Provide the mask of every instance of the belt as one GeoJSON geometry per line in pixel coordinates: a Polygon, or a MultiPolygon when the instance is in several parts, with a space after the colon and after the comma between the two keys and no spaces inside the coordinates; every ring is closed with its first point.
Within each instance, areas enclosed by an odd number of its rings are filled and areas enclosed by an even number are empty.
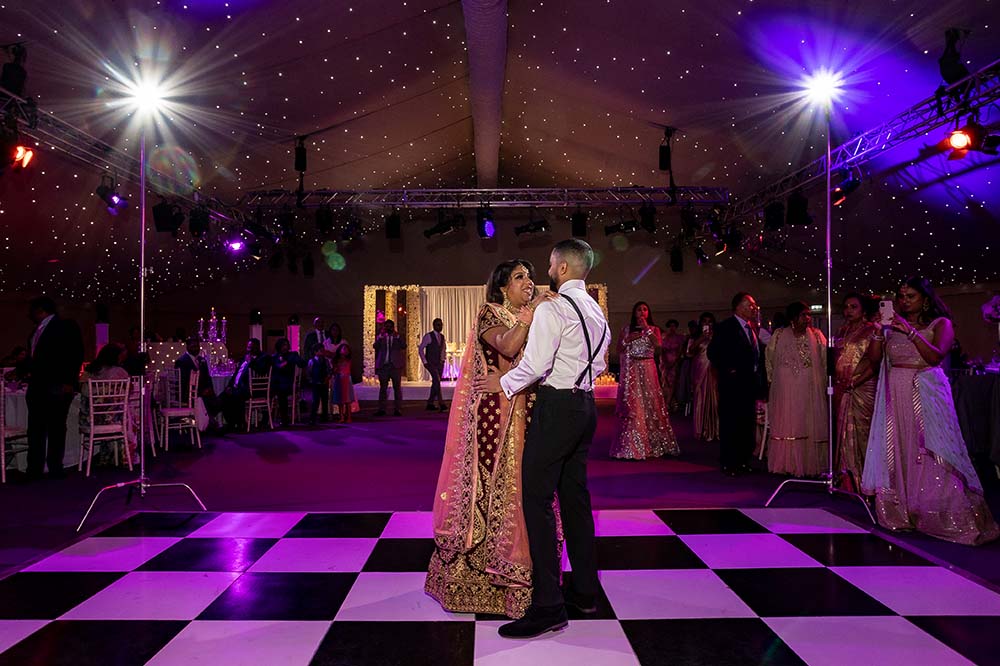
{"type": "Polygon", "coordinates": [[[546,393],[560,396],[581,395],[593,395],[593,389],[576,388],[564,389],[559,389],[546,385],[540,385],[538,388],[538,393],[541,394],[546,393]]]}

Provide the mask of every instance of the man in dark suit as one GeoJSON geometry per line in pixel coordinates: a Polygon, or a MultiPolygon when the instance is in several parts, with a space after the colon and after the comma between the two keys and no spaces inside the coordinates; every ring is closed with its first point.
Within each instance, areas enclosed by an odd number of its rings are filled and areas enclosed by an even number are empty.
{"type": "Polygon", "coordinates": [[[326,332],[324,326],[324,320],[320,317],[316,317],[313,322],[314,330],[310,331],[306,336],[303,344],[302,355],[306,360],[314,358],[316,348],[322,348],[323,344],[326,339],[326,332]]]}
{"type": "Polygon", "coordinates": [[[732,299],[733,315],[716,325],[707,351],[709,359],[717,372],[718,382],[720,432],[720,460],[722,471],[731,476],[750,470],[749,464],[755,444],[756,400],[762,396],[763,386],[761,379],[763,355],[755,328],[759,307],[750,293],[739,292],[732,299]]]}
{"type": "Polygon", "coordinates": [[[380,380],[379,407],[374,416],[385,416],[389,381],[393,383],[394,407],[394,416],[402,416],[401,408],[402,404],[401,384],[401,377],[405,362],[405,343],[395,331],[394,321],[386,319],[383,325],[383,331],[376,339],[374,343],[375,357],[375,371],[380,380]]]}
{"type": "Polygon", "coordinates": [[[29,303],[29,317],[37,325],[29,341],[30,375],[26,398],[28,410],[28,478],[40,478],[47,463],[50,478],[64,477],[63,461],[65,446],[67,416],[76,391],[84,355],[82,336],[76,321],[58,318],[54,302],[49,297],[37,297],[29,303]]]}
{"type": "Polygon", "coordinates": [[[266,373],[271,364],[271,357],[262,353],[260,340],[252,337],[247,344],[247,353],[229,381],[228,386],[220,397],[223,414],[229,427],[237,427],[244,425],[244,412],[245,404],[250,395],[250,379],[251,369],[254,373],[261,374],[266,373]]]}
{"type": "Polygon", "coordinates": [[[174,367],[181,370],[181,378],[182,394],[186,396],[189,385],[191,372],[197,372],[198,376],[197,385],[197,395],[202,398],[207,412],[213,416],[219,412],[218,400],[214,390],[207,359],[201,355],[200,338],[196,335],[186,338],[186,353],[174,361],[174,367]]]}
{"type": "Polygon", "coordinates": [[[418,351],[425,368],[431,376],[432,383],[426,409],[430,411],[435,410],[446,411],[442,393],[441,382],[446,360],[447,350],[445,338],[443,334],[443,322],[439,317],[432,322],[433,329],[424,336],[419,346],[418,351]],[[436,399],[438,406],[433,405],[436,399]]]}

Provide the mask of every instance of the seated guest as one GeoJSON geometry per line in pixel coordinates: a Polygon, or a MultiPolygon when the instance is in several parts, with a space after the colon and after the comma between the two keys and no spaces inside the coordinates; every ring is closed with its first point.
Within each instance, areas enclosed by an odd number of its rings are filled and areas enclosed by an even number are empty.
{"type": "Polygon", "coordinates": [[[135,325],[129,329],[129,339],[125,344],[127,351],[127,355],[123,365],[130,376],[144,376],[149,359],[148,353],[140,351],[141,341],[142,341],[141,328],[135,325]]]}
{"type": "Polygon", "coordinates": [[[28,378],[28,372],[30,365],[27,348],[19,345],[14,347],[9,355],[0,362],[0,367],[13,369],[8,371],[2,379],[8,381],[26,382],[28,378]]]}
{"type": "Polygon", "coordinates": [[[260,340],[252,337],[247,344],[247,353],[230,379],[227,387],[220,397],[221,408],[228,425],[234,427],[245,425],[244,418],[245,404],[250,395],[250,372],[266,373],[271,363],[271,357],[262,353],[260,340]]]}
{"type": "Polygon", "coordinates": [[[201,354],[200,339],[197,335],[186,338],[186,353],[174,361],[174,367],[181,370],[180,378],[182,395],[187,395],[191,372],[198,372],[197,394],[203,401],[207,412],[213,416],[220,411],[218,401],[211,378],[208,360],[201,354]]]}
{"type": "MultiPolygon", "coordinates": [[[[87,365],[81,379],[80,423],[88,423],[90,419],[90,389],[89,380],[114,380],[129,379],[129,374],[122,366],[127,354],[125,346],[119,343],[111,342],[102,347],[95,359],[87,365]]],[[[113,451],[112,447],[102,447],[101,452],[94,459],[99,465],[110,464],[113,451]]],[[[136,441],[134,437],[130,437],[128,443],[133,460],[135,459],[135,447],[136,441]]],[[[107,425],[99,422],[94,425],[107,425]]]]}
{"type": "Polygon", "coordinates": [[[327,421],[327,405],[329,394],[329,386],[330,368],[323,347],[316,347],[313,357],[308,361],[307,372],[307,378],[312,390],[312,400],[309,423],[315,426],[320,405],[324,408],[323,420],[327,421]]]}
{"type": "Polygon", "coordinates": [[[296,367],[305,367],[306,363],[299,354],[290,350],[290,341],[286,338],[281,338],[276,342],[275,351],[271,358],[272,374],[272,390],[278,401],[279,418],[281,425],[288,425],[288,399],[292,394],[296,367]]]}

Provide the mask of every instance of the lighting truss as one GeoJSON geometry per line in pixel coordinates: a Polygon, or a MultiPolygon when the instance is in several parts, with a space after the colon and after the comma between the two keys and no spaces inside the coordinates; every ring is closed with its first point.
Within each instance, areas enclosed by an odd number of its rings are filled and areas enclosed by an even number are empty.
{"type": "MultiPolygon", "coordinates": [[[[975,110],[1000,100],[1000,59],[961,80],[943,89],[879,126],[854,137],[832,150],[830,159],[833,172],[857,167],[889,149],[939,128],[960,124],[975,110]]],[[[749,196],[736,199],[725,213],[725,220],[737,219],[763,209],[771,201],[783,198],[796,189],[804,189],[826,178],[826,157],[825,155],[749,196]]]]}
{"type": "Polygon", "coordinates": [[[478,208],[485,203],[494,208],[522,208],[526,207],[553,208],[568,207],[595,208],[650,204],[654,206],[683,205],[723,206],[729,203],[729,190],[722,187],[628,187],[624,188],[510,188],[488,189],[412,189],[390,190],[307,190],[300,194],[292,190],[266,190],[248,192],[241,198],[240,205],[247,207],[279,207],[298,204],[305,207],[363,208],[403,207],[439,209],[478,208]]]}

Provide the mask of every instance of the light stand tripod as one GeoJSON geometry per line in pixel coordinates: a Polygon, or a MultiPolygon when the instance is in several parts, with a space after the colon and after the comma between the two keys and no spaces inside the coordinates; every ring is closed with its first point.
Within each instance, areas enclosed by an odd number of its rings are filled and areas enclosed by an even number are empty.
{"type": "MultiPolygon", "coordinates": [[[[129,501],[134,489],[138,488],[140,496],[144,498],[149,488],[158,487],[181,487],[190,492],[203,511],[208,510],[192,488],[186,483],[167,483],[151,484],[146,474],[145,436],[146,432],[145,422],[146,414],[146,380],[144,376],[140,383],[139,410],[139,464],[140,470],[138,478],[103,487],[96,494],[77,528],[77,533],[81,530],[99,498],[107,490],[129,487],[129,501]]],[[[146,219],[146,170],[145,129],[140,136],[140,276],[139,284],[140,298],[140,354],[144,354],[146,350],[145,331],[145,291],[146,219]]],[[[94,455],[91,448],[90,455],[94,455]]]]}
{"type": "MultiPolygon", "coordinates": [[[[817,485],[824,486],[831,497],[837,494],[856,498],[864,507],[872,523],[877,523],[867,501],[860,494],[836,488],[834,484],[835,478],[833,468],[834,448],[835,444],[833,422],[833,372],[827,371],[828,439],[828,465],[821,479],[788,479],[782,482],[763,506],[768,508],[785,487],[792,484],[817,485]]],[[[827,104],[825,113],[827,141],[826,150],[826,180],[825,201],[826,223],[825,235],[826,255],[826,277],[827,349],[828,369],[833,358],[834,341],[832,331],[832,268],[831,215],[832,204],[830,195],[831,191],[831,120],[832,99],[827,104]]]]}

